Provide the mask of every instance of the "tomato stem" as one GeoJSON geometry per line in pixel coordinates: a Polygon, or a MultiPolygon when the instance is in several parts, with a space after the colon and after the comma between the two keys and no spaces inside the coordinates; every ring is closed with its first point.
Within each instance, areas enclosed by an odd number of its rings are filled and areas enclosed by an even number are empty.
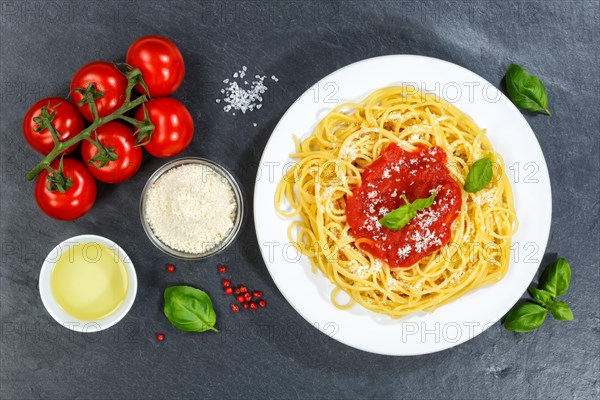
{"type": "Polygon", "coordinates": [[[144,126],[144,121],[141,121],[134,118],[128,117],[123,115],[119,117],[122,120],[128,123],[137,127],[141,127],[144,126]]]}
{"type": "Polygon", "coordinates": [[[61,135],[60,135],[51,122],[48,122],[48,128],[52,136],[52,138],[55,144],[55,147],[59,142],[60,144],[60,139],[62,139],[61,135]]]}
{"type": "MultiPolygon", "coordinates": [[[[94,122],[89,126],[83,130],[77,135],[63,142],[58,142],[50,153],[37,165],[33,169],[27,173],[26,178],[32,181],[42,170],[47,168],[63,151],[85,139],[89,138],[92,133],[101,126],[116,119],[123,119],[124,114],[149,100],[144,94],[133,100],[130,99],[130,92],[123,105],[113,113],[104,117],[98,117],[93,96],[85,98],[86,103],[91,100],[90,106],[95,116],[94,122]]],[[[52,125],[51,134],[53,131],[57,133],[51,123],[48,128],[52,125]]],[[[131,79],[139,79],[135,77],[131,79]]]]}
{"type": "Polygon", "coordinates": [[[73,183],[72,178],[69,178],[64,175],[63,163],[63,159],[64,155],[62,155],[60,159],[58,170],[54,170],[54,169],[50,167],[46,168],[51,172],[47,177],[46,187],[48,191],[52,192],[54,191],[58,191],[61,193],[65,193],[68,189],[72,187],[73,183]]]}
{"type": "Polygon", "coordinates": [[[38,123],[38,126],[48,128],[54,141],[54,147],[48,155],[26,175],[27,180],[32,180],[44,169],[48,169],[53,161],[64,151],[83,140],[94,141],[90,136],[96,129],[109,122],[117,119],[121,119],[137,127],[139,131],[143,131],[145,140],[143,144],[147,143],[154,130],[154,126],[147,117],[142,122],[124,115],[149,100],[144,94],[131,101],[131,92],[135,85],[139,83],[145,88],[145,84],[139,69],[128,66],[127,71],[121,71],[127,78],[127,89],[125,92],[125,101],[121,107],[111,114],[104,117],[99,117],[95,101],[105,93],[96,91],[93,83],[90,83],[86,89],[74,89],[85,95],[79,105],[85,104],[89,104],[94,120],[92,124],[70,139],[62,142],[58,139],[62,138],[52,123],[53,114],[43,113],[38,123]]]}
{"type": "Polygon", "coordinates": [[[93,94],[89,93],[86,96],[86,103],[88,103],[94,120],[97,120],[98,118],[98,112],[97,107],[95,103],[93,94]]]}
{"type": "Polygon", "coordinates": [[[87,162],[97,168],[101,168],[108,164],[109,162],[118,160],[118,155],[114,151],[114,147],[110,146],[106,146],[99,140],[97,132],[95,132],[95,140],[90,137],[86,138],[87,142],[88,141],[96,147],[98,151],[96,155],[92,157],[87,162]]]}
{"type": "MultiPolygon", "coordinates": [[[[55,145],[63,138],[57,131],[53,125],[52,122],[56,114],[56,109],[49,113],[50,101],[47,106],[42,107],[41,112],[39,116],[33,118],[33,121],[37,124],[37,128],[35,128],[35,132],[40,132],[45,129],[48,129],[51,134],[53,141],[55,145]]],[[[60,103],[56,105],[56,107],[61,104],[60,103]]]]}

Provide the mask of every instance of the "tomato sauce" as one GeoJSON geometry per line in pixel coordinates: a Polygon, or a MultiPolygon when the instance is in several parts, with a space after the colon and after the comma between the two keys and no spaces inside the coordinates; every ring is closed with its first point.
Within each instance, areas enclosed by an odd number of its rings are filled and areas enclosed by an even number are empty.
{"type": "Polygon", "coordinates": [[[414,264],[432,252],[441,248],[449,242],[451,234],[451,224],[460,212],[462,199],[460,186],[451,176],[446,166],[447,156],[443,148],[419,146],[415,151],[409,152],[394,144],[390,144],[381,155],[362,174],[362,184],[353,190],[352,196],[348,196],[346,207],[346,216],[351,229],[351,233],[360,248],[385,261],[392,268],[405,268],[414,264]],[[416,199],[429,197],[436,190],[438,191],[433,205],[421,211],[404,227],[395,231],[381,225],[378,221],[388,213],[406,204],[401,195],[405,195],[411,203],[416,199]]]}

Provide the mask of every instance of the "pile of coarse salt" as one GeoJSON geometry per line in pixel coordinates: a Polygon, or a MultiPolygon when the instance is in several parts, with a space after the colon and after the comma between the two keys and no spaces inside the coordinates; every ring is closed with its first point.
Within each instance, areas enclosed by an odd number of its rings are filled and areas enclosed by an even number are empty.
{"type": "MultiPolygon", "coordinates": [[[[231,78],[227,78],[222,81],[226,86],[221,89],[222,98],[217,98],[215,103],[226,103],[222,109],[228,113],[232,111],[232,115],[236,115],[235,111],[240,111],[244,114],[262,108],[263,95],[268,89],[265,83],[266,76],[256,75],[252,78],[246,78],[247,74],[247,67],[243,65],[242,69],[234,73],[231,78]]],[[[274,82],[279,82],[278,78],[273,74],[270,79],[274,82]]]]}

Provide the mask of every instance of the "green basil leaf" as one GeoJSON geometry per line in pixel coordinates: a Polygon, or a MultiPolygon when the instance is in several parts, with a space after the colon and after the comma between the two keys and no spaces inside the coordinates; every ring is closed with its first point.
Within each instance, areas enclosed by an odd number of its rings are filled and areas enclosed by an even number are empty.
{"type": "Polygon", "coordinates": [[[430,207],[433,203],[437,194],[436,190],[431,196],[427,198],[417,199],[412,203],[411,204],[412,208],[416,211],[419,211],[424,209],[430,207]]]}
{"type": "Polygon", "coordinates": [[[547,310],[543,307],[537,304],[531,303],[524,303],[516,309],[512,310],[506,317],[504,324],[505,328],[514,332],[527,332],[537,328],[543,324],[547,314],[547,310]]]}
{"type": "Polygon", "coordinates": [[[168,320],[177,328],[183,331],[203,332],[209,330],[217,331],[214,327],[216,320],[216,315],[210,297],[204,291],[188,286],[172,286],[165,289],[164,294],[164,313],[168,320]]]}
{"type": "Polygon", "coordinates": [[[552,302],[549,307],[550,310],[553,316],[556,320],[573,320],[574,318],[573,314],[571,310],[567,304],[563,302],[552,302]]]}
{"type": "Polygon", "coordinates": [[[571,270],[567,261],[563,258],[560,258],[555,261],[546,267],[540,279],[539,288],[547,291],[552,294],[553,298],[557,298],[564,294],[568,289],[571,276],[571,270]]]}
{"type": "Polygon", "coordinates": [[[539,304],[545,307],[549,307],[549,306],[553,301],[552,296],[553,298],[552,293],[548,292],[548,291],[531,287],[530,289],[529,287],[529,292],[533,299],[539,304]]]}
{"type": "Polygon", "coordinates": [[[430,197],[416,200],[411,204],[403,193],[402,197],[407,204],[390,212],[379,220],[380,224],[392,230],[399,230],[408,224],[412,218],[416,216],[418,211],[420,211],[432,205],[437,194],[436,190],[430,197]]]}
{"type": "Polygon", "coordinates": [[[477,160],[471,167],[468,174],[464,184],[464,190],[471,193],[477,192],[481,190],[487,186],[490,182],[492,178],[493,174],[493,168],[491,159],[485,156],[484,158],[477,160]]]}
{"type": "Polygon", "coordinates": [[[543,111],[550,115],[552,115],[548,109],[548,103],[547,94],[544,86],[540,79],[528,73],[521,66],[512,63],[508,68],[505,77],[507,92],[509,98],[519,108],[531,111],[543,111]]]}
{"type": "Polygon", "coordinates": [[[383,217],[379,220],[380,224],[392,230],[398,230],[407,225],[410,221],[410,220],[416,216],[417,212],[410,207],[410,205],[405,205],[390,212],[383,217]]]}

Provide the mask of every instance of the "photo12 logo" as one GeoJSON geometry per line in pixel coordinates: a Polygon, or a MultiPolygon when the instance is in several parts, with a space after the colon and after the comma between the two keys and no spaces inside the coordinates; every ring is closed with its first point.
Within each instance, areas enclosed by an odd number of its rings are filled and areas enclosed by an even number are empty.
{"type": "Polygon", "coordinates": [[[456,344],[464,342],[473,338],[495,324],[495,322],[482,323],[480,322],[450,322],[442,323],[438,322],[432,323],[422,322],[404,321],[399,323],[400,334],[398,339],[405,344],[414,342],[423,343],[447,343],[456,344]]]}
{"type": "Polygon", "coordinates": [[[129,0],[116,2],[94,1],[33,1],[27,0],[25,1],[0,1],[0,22],[10,24],[37,23],[45,23],[60,24],[82,22],[93,24],[102,21],[110,21],[114,23],[136,23],[139,10],[139,1],[129,0]]]}

